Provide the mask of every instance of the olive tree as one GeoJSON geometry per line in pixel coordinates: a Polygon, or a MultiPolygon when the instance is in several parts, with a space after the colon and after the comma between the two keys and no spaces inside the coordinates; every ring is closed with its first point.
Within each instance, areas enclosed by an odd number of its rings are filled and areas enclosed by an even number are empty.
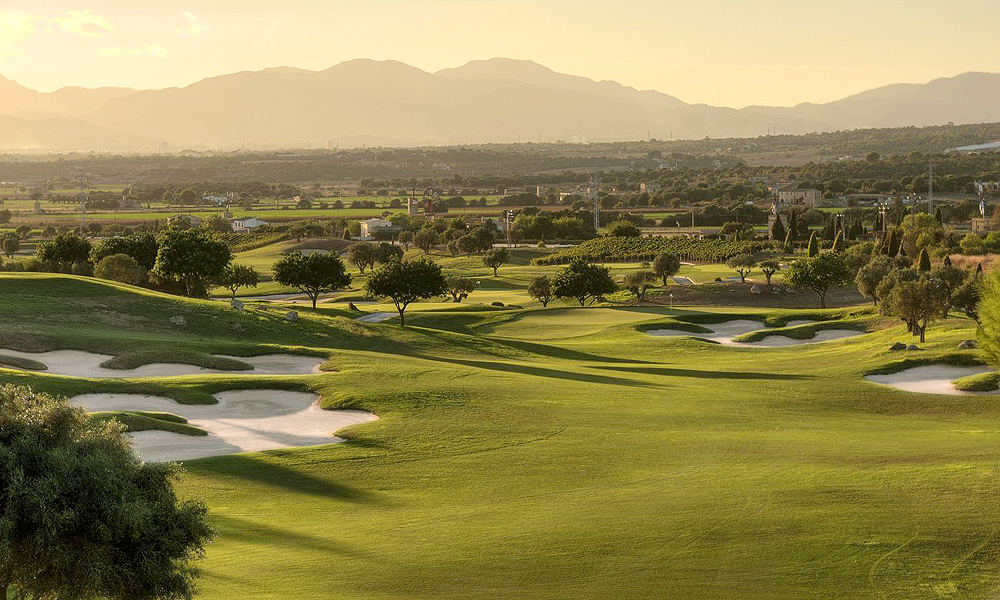
{"type": "Polygon", "coordinates": [[[131,285],[140,285],[146,281],[147,271],[131,256],[124,254],[116,254],[105,257],[98,262],[94,270],[94,277],[110,280],[131,285]]]}
{"type": "Polygon", "coordinates": [[[413,235],[413,241],[414,244],[426,253],[429,253],[432,248],[438,244],[440,239],[437,231],[430,227],[423,227],[413,235]]]}
{"type": "Polygon", "coordinates": [[[135,454],[123,426],[116,421],[97,420],[60,399],[33,392],[30,388],[6,385],[0,388],[0,474],[0,562],[0,598],[32,599],[36,598],[142,600],[191,598],[197,571],[193,564],[214,534],[206,522],[206,507],[200,502],[178,500],[172,487],[181,470],[176,464],[144,462],[135,454]]]}
{"type": "Polygon", "coordinates": [[[232,297],[234,299],[239,288],[248,287],[255,287],[259,284],[260,278],[259,273],[252,266],[240,265],[230,265],[225,270],[219,281],[221,286],[231,291],[232,297]]]}
{"type": "Polygon", "coordinates": [[[810,258],[799,259],[792,263],[789,270],[784,279],[785,283],[792,288],[801,289],[809,289],[816,293],[819,297],[822,308],[826,308],[825,298],[828,291],[831,287],[846,285],[850,282],[852,273],[840,253],[823,253],[810,258]]]}
{"type": "Polygon", "coordinates": [[[348,250],[348,259],[357,266],[361,274],[365,273],[366,268],[374,266],[378,259],[378,251],[376,246],[367,242],[362,242],[352,245],[348,250]]]}
{"type": "Polygon", "coordinates": [[[950,305],[950,296],[947,289],[942,283],[922,274],[919,279],[898,281],[891,289],[888,296],[884,298],[884,309],[888,313],[899,317],[912,326],[913,333],[919,336],[920,342],[924,342],[926,329],[931,322],[941,316],[950,305]]]}
{"type": "Polygon", "coordinates": [[[316,252],[306,256],[297,251],[284,256],[273,265],[273,279],[280,284],[297,288],[310,298],[313,308],[317,306],[318,297],[323,294],[347,287],[351,281],[351,275],[346,272],[346,268],[339,256],[333,253],[323,254],[316,252]]]}
{"type": "Polygon", "coordinates": [[[493,270],[493,276],[498,277],[498,268],[509,260],[509,254],[507,250],[503,248],[490,248],[483,256],[483,264],[493,270]]]}
{"type": "Polygon", "coordinates": [[[762,261],[757,265],[758,267],[765,276],[767,285],[771,285],[771,281],[774,274],[780,270],[780,262],[776,259],[770,258],[762,261]]]}
{"type": "Polygon", "coordinates": [[[0,238],[0,248],[7,257],[8,258],[12,258],[16,252],[20,249],[20,236],[13,232],[9,232],[4,234],[2,238],[0,238]]]}
{"type": "Polygon", "coordinates": [[[859,292],[864,296],[873,300],[873,303],[877,306],[880,299],[878,292],[878,286],[882,281],[895,267],[893,260],[883,255],[877,255],[872,257],[870,261],[858,269],[855,279],[855,283],[859,292]]]}
{"type": "Polygon", "coordinates": [[[664,252],[656,256],[652,264],[653,271],[657,276],[661,278],[663,285],[667,285],[667,279],[677,273],[681,266],[679,257],[674,254],[664,252]]]}
{"type": "Polygon", "coordinates": [[[608,268],[600,265],[591,264],[582,259],[576,259],[555,275],[552,285],[554,296],[562,298],[572,298],[577,300],[581,307],[585,305],[588,298],[595,300],[601,295],[612,293],[618,289],[608,268]]]}
{"type": "Polygon", "coordinates": [[[657,279],[656,273],[650,271],[638,271],[627,274],[624,278],[623,285],[627,289],[641,302],[645,300],[646,294],[649,288],[653,286],[657,279]]]}
{"type": "Polygon", "coordinates": [[[374,268],[366,279],[366,292],[370,298],[391,298],[400,316],[400,325],[405,326],[405,310],[409,304],[417,300],[440,296],[446,294],[446,282],[439,265],[425,258],[411,260],[392,261],[374,268]]]}
{"type": "Polygon", "coordinates": [[[446,292],[451,295],[454,302],[460,302],[476,289],[475,283],[467,278],[455,276],[446,277],[446,292]]]}
{"type": "Polygon", "coordinates": [[[163,277],[180,283],[188,296],[203,295],[207,290],[207,282],[220,278],[232,259],[232,254],[228,246],[213,234],[202,229],[193,228],[184,230],[176,229],[168,229],[160,238],[158,251],[153,271],[163,277]]]}
{"type": "Polygon", "coordinates": [[[541,275],[533,278],[529,283],[527,290],[528,295],[532,298],[538,300],[544,308],[554,297],[552,289],[552,281],[549,276],[541,275]]]}
{"type": "Polygon", "coordinates": [[[750,254],[740,254],[729,259],[726,264],[731,269],[737,272],[741,279],[741,283],[745,283],[747,277],[757,263],[756,258],[750,254]]]}

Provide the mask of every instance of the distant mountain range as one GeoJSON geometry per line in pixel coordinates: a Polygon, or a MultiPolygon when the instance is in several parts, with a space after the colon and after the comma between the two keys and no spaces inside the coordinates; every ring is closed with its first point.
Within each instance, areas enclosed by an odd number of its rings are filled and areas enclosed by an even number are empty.
{"type": "Polygon", "coordinates": [[[0,151],[25,150],[48,151],[88,150],[149,152],[166,142],[173,148],[313,148],[326,146],[457,144],[528,141],[599,141],[655,138],[754,137],[772,132],[791,134],[863,128],[978,123],[1000,118],[1000,74],[970,73],[920,84],[889,85],[825,104],[804,103],[790,108],[755,106],[739,109],[687,103],[663,93],[558,73],[534,62],[497,58],[431,73],[394,61],[351,60],[319,72],[286,67],[212,77],[182,88],[140,91],[124,88],[64,88],[52,93],[39,93],[0,76],[0,151]]]}

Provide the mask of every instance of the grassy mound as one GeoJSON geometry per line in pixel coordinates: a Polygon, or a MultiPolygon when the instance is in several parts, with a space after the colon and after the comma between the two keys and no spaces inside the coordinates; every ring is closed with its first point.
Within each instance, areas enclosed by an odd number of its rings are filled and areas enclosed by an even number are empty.
{"type": "Polygon", "coordinates": [[[1000,373],[994,372],[989,372],[969,376],[958,379],[952,382],[957,390],[971,392],[983,392],[994,391],[1000,388],[1000,373]]]}
{"type": "Polygon", "coordinates": [[[184,364],[218,370],[237,371],[252,370],[253,366],[244,362],[229,358],[210,355],[185,353],[177,351],[163,350],[122,354],[103,362],[100,366],[111,369],[126,370],[135,369],[145,365],[157,363],[184,364]]]}
{"type": "Polygon", "coordinates": [[[0,367],[9,367],[34,371],[42,371],[47,370],[47,366],[41,362],[26,358],[0,354],[0,367]]]}
{"type": "Polygon", "coordinates": [[[122,423],[131,432],[157,430],[193,436],[206,436],[207,432],[199,428],[187,424],[187,420],[179,416],[170,413],[138,411],[103,411],[92,413],[92,418],[103,421],[116,420],[122,423]]]}

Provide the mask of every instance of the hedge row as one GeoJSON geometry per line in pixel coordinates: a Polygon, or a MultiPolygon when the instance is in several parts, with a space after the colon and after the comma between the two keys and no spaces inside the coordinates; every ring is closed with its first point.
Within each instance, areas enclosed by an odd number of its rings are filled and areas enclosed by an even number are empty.
{"type": "Polygon", "coordinates": [[[539,265],[563,264],[580,257],[593,262],[633,261],[642,260],[651,261],[659,254],[665,252],[677,255],[681,260],[705,262],[721,262],[739,254],[757,252],[764,248],[764,243],[756,241],[705,240],[680,237],[609,237],[593,239],[574,247],[558,251],[545,257],[536,258],[533,263],[539,265]]]}

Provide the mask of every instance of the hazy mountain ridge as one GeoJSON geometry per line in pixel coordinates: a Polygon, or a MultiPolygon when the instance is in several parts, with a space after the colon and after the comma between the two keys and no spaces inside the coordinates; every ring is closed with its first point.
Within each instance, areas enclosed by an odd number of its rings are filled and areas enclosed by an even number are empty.
{"type": "Polygon", "coordinates": [[[0,77],[0,115],[6,115],[0,130],[0,149],[77,149],[150,151],[162,140],[176,147],[320,147],[328,143],[350,146],[369,144],[415,145],[556,140],[577,141],[655,138],[752,137],[775,131],[792,134],[857,128],[983,122],[992,118],[990,100],[1000,92],[1000,74],[971,73],[920,84],[897,84],[874,89],[826,104],[802,104],[790,108],[754,106],[738,110],[699,104],[694,106],[664,93],[559,73],[531,61],[491,59],[430,73],[397,61],[357,59],[319,71],[282,67],[210,77],[182,88],[139,91],[126,88],[65,88],[45,95],[0,77]],[[57,124],[67,129],[61,140],[57,124]]]}

